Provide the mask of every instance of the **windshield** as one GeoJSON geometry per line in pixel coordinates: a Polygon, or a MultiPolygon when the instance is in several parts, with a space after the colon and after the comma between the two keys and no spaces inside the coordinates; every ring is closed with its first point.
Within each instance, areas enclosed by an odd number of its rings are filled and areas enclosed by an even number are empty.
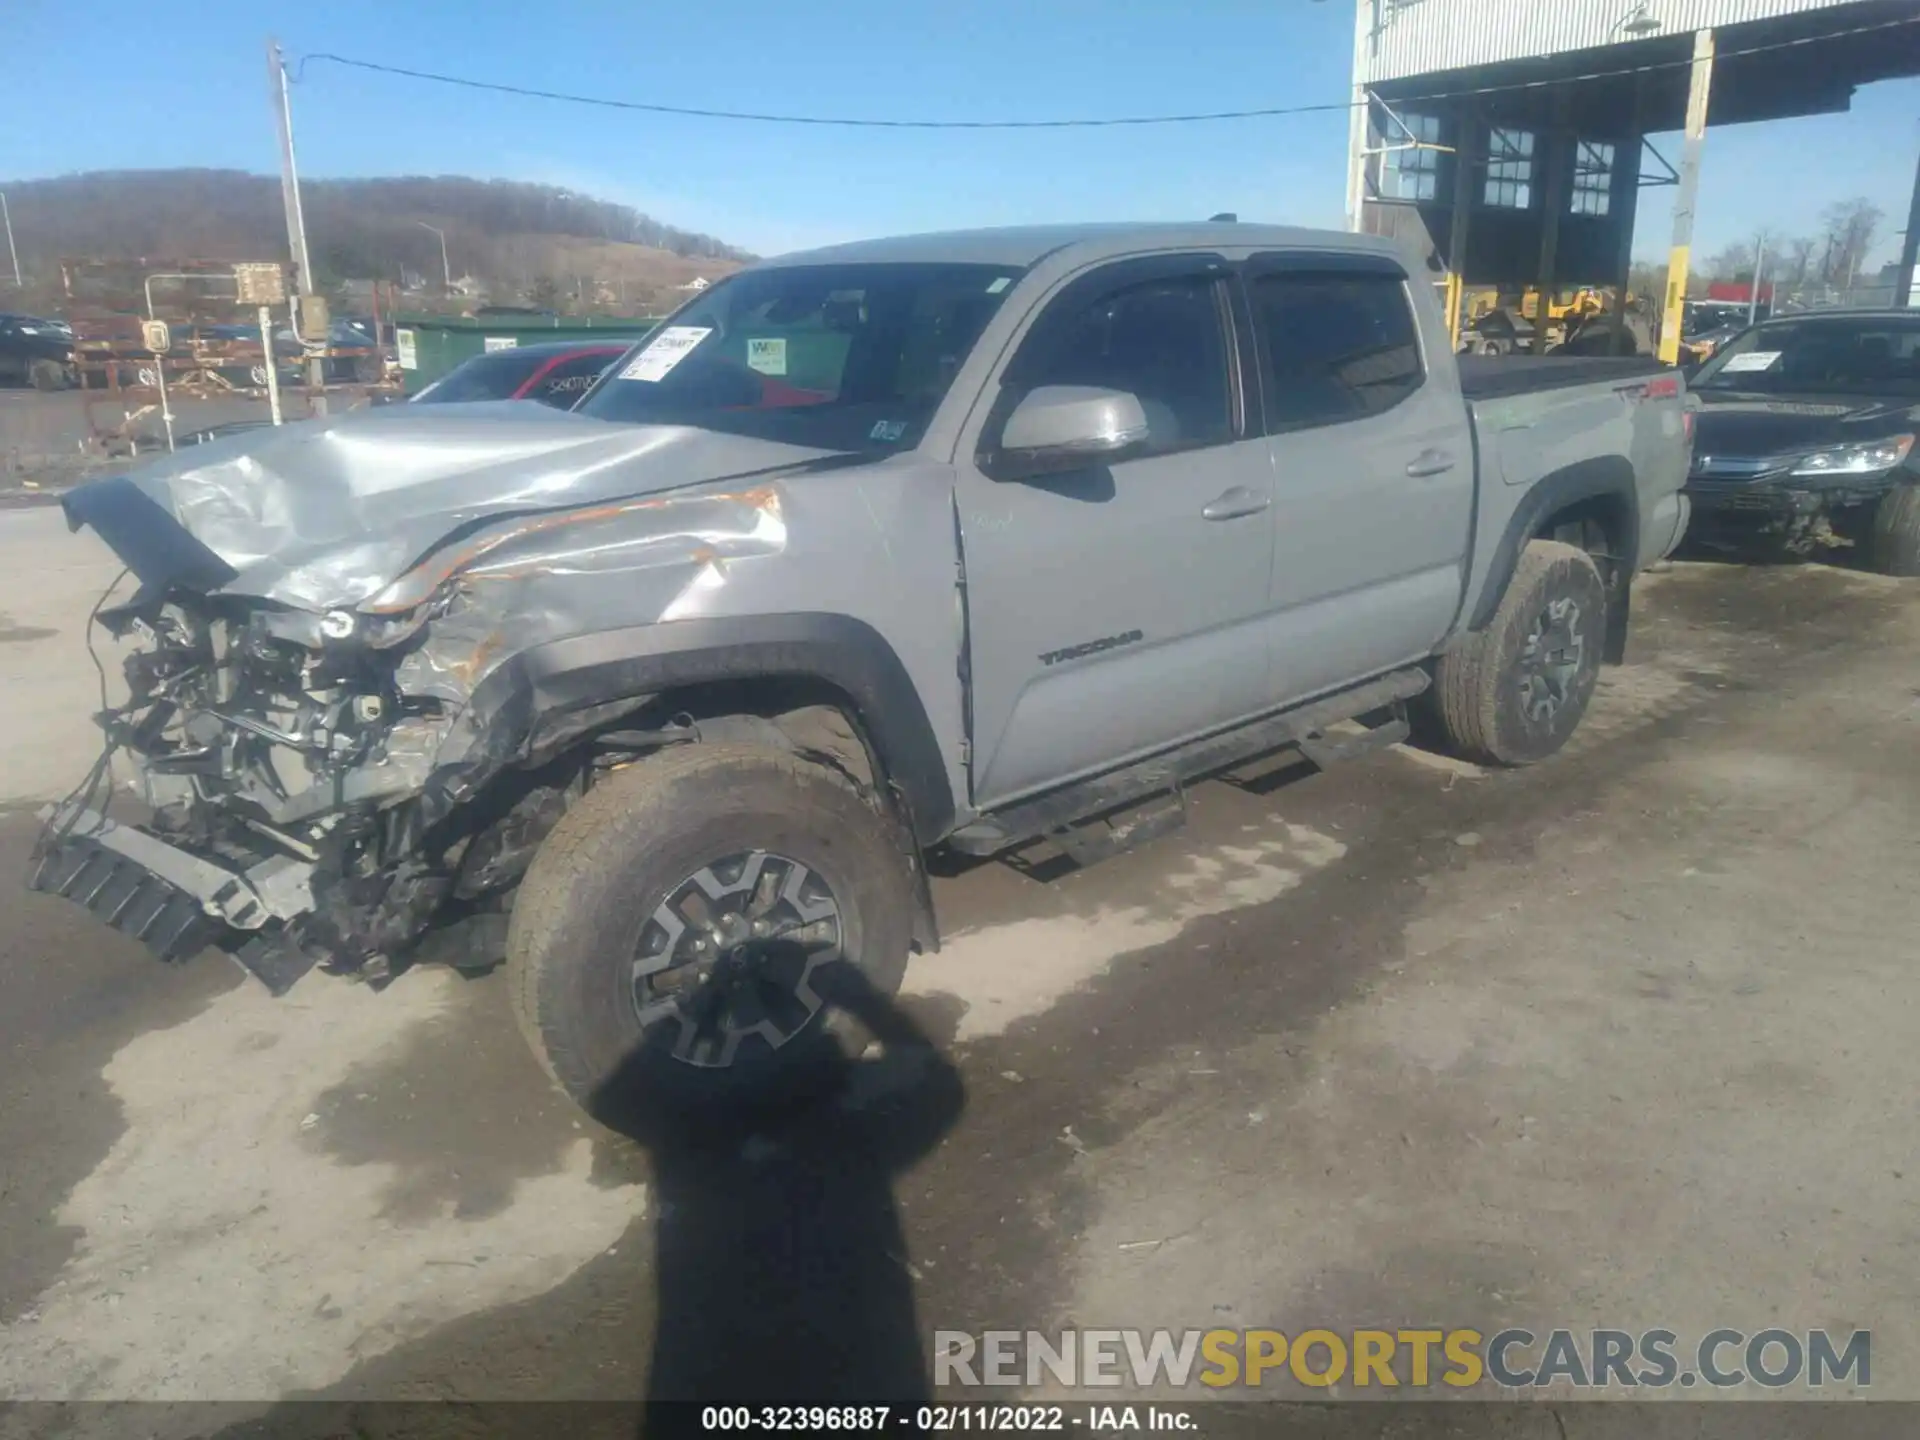
{"type": "Polygon", "coordinates": [[[1692,381],[1692,388],[1779,391],[1869,391],[1920,395],[1920,314],[1911,318],[1874,316],[1825,318],[1772,322],[1751,329],[1721,348],[1692,381]]]}
{"type": "Polygon", "coordinates": [[[744,272],[715,285],[612,367],[576,409],[606,421],[688,425],[837,451],[900,450],[916,444],[973,344],[1021,272],[1001,265],[875,263],[782,267],[744,272]]]}
{"type": "Polygon", "coordinates": [[[416,394],[410,403],[460,403],[510,398],[547,357],[538,353],[524,352],[509,348],[472,357],[416,394]]]}

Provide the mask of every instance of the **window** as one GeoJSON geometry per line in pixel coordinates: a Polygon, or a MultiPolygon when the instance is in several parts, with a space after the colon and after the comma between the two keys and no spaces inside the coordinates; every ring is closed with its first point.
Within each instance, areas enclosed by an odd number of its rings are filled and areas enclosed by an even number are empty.
{"type": "Polygon", "coordinates": [[[522,351],[517,348],[483,353],[464,362],[416,394],[411,403],[420,404],[463,403],[508,399],[528,380],[541,362],[539,354],[522,351]]]}
{"type": "Polygon", "coordinates": [[[1487,206],[1522,210],[1531,208],[1535,137],[1531,131],[1496,128],[1490,132],[1486,178],[1482,200],[1487,206]]]}
{"type": "Polygon", "coordinates": [[[1331,424],[1381,413],[1418,391],[1424,378],[1415,322],[1402,281],[1383,275],[1277,274],[1256,278],[1252,292],[1256,326],[1267,370],[1269,430],[1282,431],[1331,424]]]}
{"type": "Polygon", "coordinates": [[[1920,398],[1920,318],[1833,315],[1761,324],[1720,347],[1690,383],[1690,388],[1812,392],[1868,390],[1892,396],[1920,398]]]}
{"type": "Polygon", "coordinates": [[[570,408],[590,389],[594,381],[622,353],[618,348],[593,350],[562,360],[537,378],[525,397],[560,408],[570,408]]]}
{"type": "Polygon", "coordinates": [[[1022,272],[999,264],[881,263],[769,266],[732,275],[701,292],[656,333],[616,362],[577,405],[581,413],[612,422],[683,425],[844,453],[905,450],[917,444],[961,365],[1022,272]]]}
{"type": "Polygon", "coordinates": [[[1403,125],[1394,127],[1398,134],[1386,142],[1391,147],[1385,152],[1381,185],[1382,198],[1388,200],[1431,201],[1437,197],[1439,152],[1435,149],[1410,147],[1438,145],[1440,138],[1439,117],[1409,112],[1400,117],[1403,125]]]}
{"type": "Polygon", "coordinates": [[[1575,163],[1569,210],[1574,214],[1601,217],[1609,214],[1615,151],[1611,144],[1581,141],[1576,144],[1575,163]]]}
{"type": "Polygon", "coordinates": [[[1229,441],[1234,435],[1224,333],[1213,278],[1198,275],[1149,281],[1110,293],[1063,315],[1046,314],[1013,366],[1018,393],[1045,385],[1097,386],[1130,392],[1141,401],[1149,426],[1147,453],[1154,454],[1229,441]]]}

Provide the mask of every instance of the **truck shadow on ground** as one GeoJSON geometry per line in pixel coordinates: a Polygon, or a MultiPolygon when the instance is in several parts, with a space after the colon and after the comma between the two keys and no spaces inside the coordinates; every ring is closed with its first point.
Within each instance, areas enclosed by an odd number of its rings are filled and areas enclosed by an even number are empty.
{"type": "Polygon", "coordinates": [[[962,1077],[915,1022],[851,966],[836,963],[816,986],[831,1007],[879,1042],[857,1057],[819,1022],[781,1050],[778,1081],[714,1094],[716,1075],[697,1072],[670,1054],[676,1028],[662,1025],[591,1100],[594,1116],[649,1151],[656,1250],[657,1309],[647,1390],[649,1435],[698,1428],[700,1405],[797,1402],[914,1405],[930,1398],[907,1243],[893,1193],[894,1177],[934,1148],[956,1123],[966,1103],[962,1077]]]}

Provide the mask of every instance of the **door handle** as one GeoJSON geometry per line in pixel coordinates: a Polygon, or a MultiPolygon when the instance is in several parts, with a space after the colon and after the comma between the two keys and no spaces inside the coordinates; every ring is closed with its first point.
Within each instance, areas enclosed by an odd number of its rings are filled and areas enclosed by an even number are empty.
{"type": "Polygon", "coordinates": [[[1219,521],[1250,516],[1263,512],[1269,507],[1270,497],[1243,486],[1236,486],[1229,489],[1203,507],[1202,517],[1210,521],[1219,521]]]}
{"type": "Polygon", "coordinates": [[[1451,470],[1455,464],[1454,457],[1449,453],[1435,449],[1430,449],[1423,452],[1407,465],[1406,472],[1410,477],[1423,478],[1435,476],[1451,470]]]}

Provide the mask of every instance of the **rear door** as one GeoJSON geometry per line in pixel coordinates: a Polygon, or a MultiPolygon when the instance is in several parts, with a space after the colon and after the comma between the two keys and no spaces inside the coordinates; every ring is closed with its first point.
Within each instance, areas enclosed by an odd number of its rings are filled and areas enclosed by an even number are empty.
{"type": "MultiPolygon", "coordinates": [[[[1467,412],[1451,363],[1428,363],[1413,286],[1404,270],[1390,258],[1348,254],[1255,256],[1243,271],[1256,337],[1273,474],[1275,549],[1270,602],[1273,609],[1273,699],[1283,704],[1426,657],[1449,629],[1462,593],[1474,502],[1475,466],[1467,412]]],[[[1437,314],[1423,333],[1439,334],[1437,314]]]]}
{"type": "Polygon", "coordinates": [[[975,803],[987,807],[1101,769],[1237,719],[1261,708],[1266,688],[1266,641],[1259,625],[1266,609],[1273,544],[1271,470],[1264,439],[1248,421],[1226,263],[1215,256],[1144,257],[1096,267],[1056,291],[1016,349],[976,438],[959,462],[956,492],[964,553],[975,803]],[[1137,395],[1149,419],[1149,441],[1123,461],[1025,480],[994,480],[987,472],[1001,427],[1021,397],[1042,385],[1096,385],[1137,395]]]}

